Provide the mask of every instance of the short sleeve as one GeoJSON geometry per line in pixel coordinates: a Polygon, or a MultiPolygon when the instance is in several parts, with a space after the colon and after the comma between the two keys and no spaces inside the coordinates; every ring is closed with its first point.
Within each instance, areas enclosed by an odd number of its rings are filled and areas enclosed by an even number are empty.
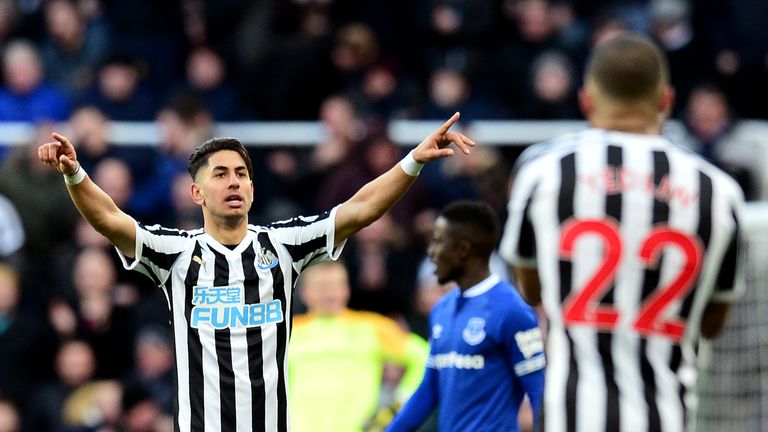
{"type": "Polygon", "coordinates": [[[192,234],[188,231],[162,227],[158,225],[144,226],[134,220],[136,232],[136,241],[133,259],[126,257],[119,248],[115,248],[125,269],[137,271],[147,276],[158,285],[162,285],[168,279],[173,265],[192,240],[192,234]]]}
{"type": "Polygon", "coordinates": [[[744,281],[737,276],[744,274],[744,258],[741,235],[741,218],[744,211],[743,206],[743,202],[736,202],[730,213],[730,229],[727,244],[721,263],[715,285],[713,294],[711,299],[716,302],[727,303],[736,301],[742,293],[744,288],[744,281]]]}
{"type": "Polygon", "coordinates": [[[335,245],[335,221],[338,205],[329,212],[314,216],[301,216],[287,220],[273,223],[268,226],[271,237],[285,247],[292,259],[295,268],[299,272],[308,266],[319,262],[338,259],[344,247],[346,240],[337,247],[335,245]]]}
{"type": "Polygon", "coordinates": [[[504,337],[504,343],[516,376],[521,377],[543,369],[546,364],[542,334],[535,313],[530,308],[520,309],[506,313],[502,330],[504,337]]]}
{"type": "Polygon", "coordinates": [[[537,181],[535,170],[528,165],[522,165],[513,173],[508,204],[508,215],[499,249],[500,256],[509,264],[524,267],[536,267],[536,258],[535,233],[530,214],[530,206],[536,189],[537,181]]]}

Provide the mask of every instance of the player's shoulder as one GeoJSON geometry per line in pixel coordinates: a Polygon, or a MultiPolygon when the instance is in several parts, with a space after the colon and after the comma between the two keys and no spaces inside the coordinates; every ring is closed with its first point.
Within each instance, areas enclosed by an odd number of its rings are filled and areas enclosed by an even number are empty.
{"type": "Polygon", "coordinates": [[[292,326],[295,331],[298,328],[303,328],[310,325],[314,320],[314,316],[310,314],[304,313],[302,314],[294,315],[293,320],[292,326]]]}
{"type": "Polygon", "coordinates": [[[150,234],[158,236],[173,237],[181,239],[192,239],[204,234],[204,229],[201,228],[190,230],[168,227],[163,226],[159,224],[147,225],[137,221],[139,228],[149,233],[150,234]]]}
{"type": "Polygon", "coordinates": [[[527,147],[520,155],[517,159],[513,168],[513,173],[517,174],[521,171],[526,170],[532,173],[538,173],[547,172],[542,170],[542,166],[560,159],[581,149],[586,145],[590,143],[598,143],[602,141],[598,138],[604,134],[600,131],[595,129],[585,129],[580,131],[565,134],[543,141],[535,143],[527,147]]]}
{"type": "Polygon", "coordinates": [[[388,317],[372,311],[354,310],[348,309],[343,312],[342,317],[345,321],[358,325],[387,326],[396,324],[394,320],[388,317]]]}
{"type": "Polygon", "coordinates": [[[319,214],[307,216],[301,215],[281,220],[271,222],[264,226],[253,226],[255,227],[268,230],[279,230],[295,228],[301,228],[328,220],[332,212],[324,212],[319,214]]]}
{"type": "Polygon", "coordinates": [[[505,309],[524,310],[532,310],[531,306],[526,303],[514,285],[507,281],[501,280],[488,293],[492,301],[492,304],[499,308],[505,309]]]}
{"type": "Polygon", "coordinates": [[[677,157],[688,159],[694,165],[698,171],[710,179],[713,189],[719,191],[723,192],[725,196],[729,196],[734,199],[743,201],[743,192],[740,185],[731,175],[702,156],[687,148],[673,143],[669,149],[669,153],[677,157]]]}
{"type": "Polygon", "coordinates": [[[441,297],[434,305],[432,310],[432,314],[438,313],[448,308],[453,304],[455,304],[460,295],[458,287],[454,287],[441,297]]]}

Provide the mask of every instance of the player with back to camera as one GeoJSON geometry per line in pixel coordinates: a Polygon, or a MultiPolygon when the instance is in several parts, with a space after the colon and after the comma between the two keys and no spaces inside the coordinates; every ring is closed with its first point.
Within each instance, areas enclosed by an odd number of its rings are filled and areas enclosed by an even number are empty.
{"type": "Polygon", "coordinates": [[[543,411],[543,427],[546,432],[686,431],[695,428],[696,343],[700,336],[714,337],[724,322],[729,303],[740,295],[735,283],[740,210],[744,196],[735,181],[705,160],[676,146],[659,133],[674,100],[664,55],[647,37],[626,33],[597,46],[591,55],[578,101],[592,128],[532,146],[521,155],[513,174],[508,218],[499,252],[513,266],[516,280],[531,304],[542,303],[550,324],[547,342],[548,363],[543,411]]]}

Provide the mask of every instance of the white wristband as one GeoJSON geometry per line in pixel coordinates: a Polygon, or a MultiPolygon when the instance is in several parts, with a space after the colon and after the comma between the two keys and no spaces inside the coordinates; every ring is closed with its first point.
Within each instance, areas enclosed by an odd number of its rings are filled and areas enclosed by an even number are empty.
{"type": "Polygon", "coordinates": [[[65,173],[64,178],[66,185],[76,185],[82,182],[86,176],[86,172],[78,162],[78,166],[76,170],[73,174],[67,175],[65,173]]]}
{"type": "Polygon", "coordinates": [[[424,164],[418,162],[414,159],[413,154],[413,150],[412,150],[401,160],[400,165],[404,172],[408,175],[414,177],[418,176],[424,164]]]}

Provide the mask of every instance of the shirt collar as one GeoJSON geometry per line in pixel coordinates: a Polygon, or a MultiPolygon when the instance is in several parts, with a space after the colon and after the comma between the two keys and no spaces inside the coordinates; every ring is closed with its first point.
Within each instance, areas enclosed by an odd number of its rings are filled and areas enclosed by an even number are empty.
{"type": "Polygon", "coordinates": [[[492,274],[477,284],[471,287],[462,293],[462,297],[468,298],[480,296],[489,290],[494,286],[500,282],[500,277],[494,274],[492,274]]]}

